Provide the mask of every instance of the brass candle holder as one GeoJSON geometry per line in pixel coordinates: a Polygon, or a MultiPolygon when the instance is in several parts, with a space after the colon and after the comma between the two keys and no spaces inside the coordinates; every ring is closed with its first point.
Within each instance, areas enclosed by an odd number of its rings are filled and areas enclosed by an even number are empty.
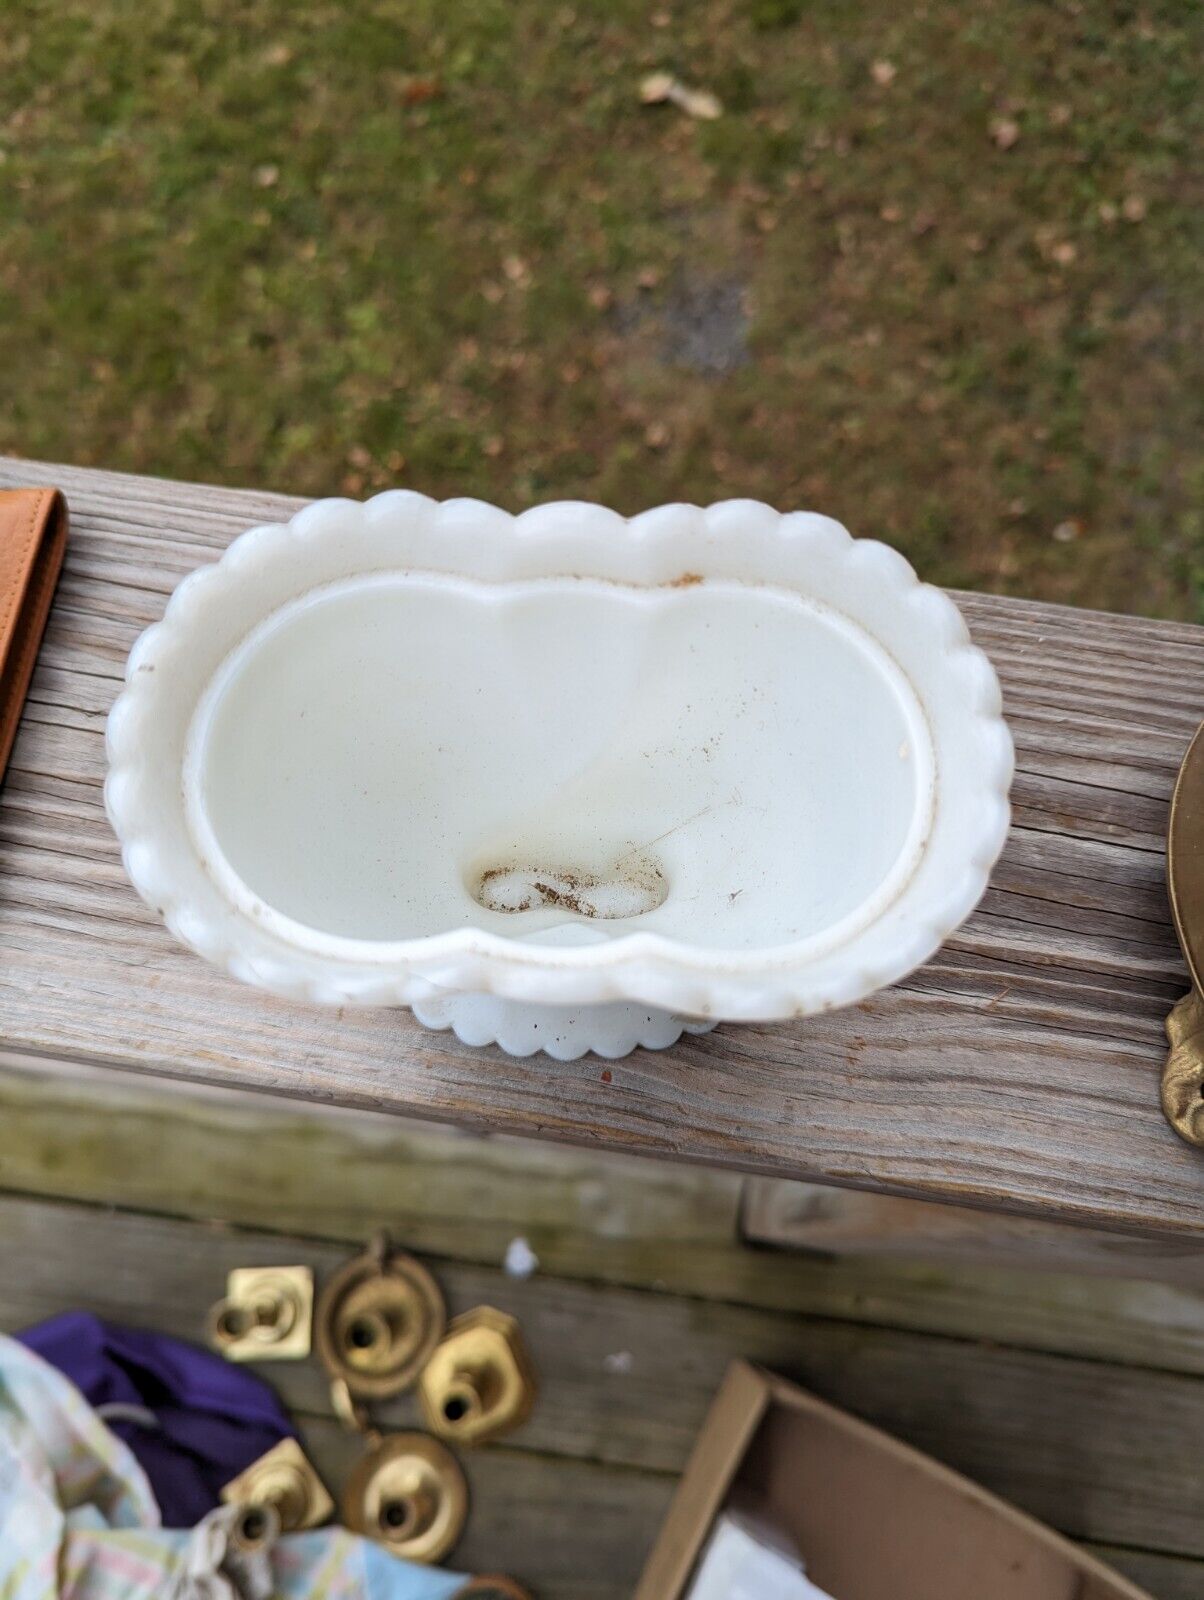
{"type": "Polygon", "coordinates": [[[535,1379],[518,1324],[514,1318],[489,1306],[480,1306],[455,1318],[419,1376],[418,1392],[426,1424],[435,1434],[463,1445],[477,1444],[520,1425],[529,1415],[536,1393],[535,1379]]]}
{"type": "Polygon", "coordinates": [[[279,1531],[290,1533],[317,1527],[326,1522],[334,1511],[334,1503],[314,1468],[295,1439],[284,1439],[261,1456],[221,1489],[222,1501],[268,1510],[278,1524],[279,1531]]]}
{"type": "Polygon", "coordinates": [[[380,1233],[365,1252],[345,1264],[323,1288],[315,1318],[317,1351],[334,1384],[354,1400],[387,1399],[412,1385],[443,1334],[446,1316],[442,1294],[428,1271],[410,1255],[393,1251],[386,1234],[380,1233]]]}
{"type": "MultiPolygon", "coordinates": [[[[531,1411],[537,1389],[517,1319],[490,1306],[479,1306],[447,1323],[444,1297],[428,1270],[412,1257],[394,1249],[382,1230],[363,1253],[346,1262],[325,1285],[314,1309],[312,1272],[307,1268],[249,1268],[230,1272],[226,1297],[209,1312],[212,1342],[231,1359],[308,1354],[311,1336],[331,1382],[332,1405],[345,1426],[363,1438],[364,1454],[351,1471],[340,1501],[345,1526],[413,1562],[439,1563],[462,1535],[469,1508],[468,1484],[457,1460],[435,1434],[464,1445],[477,1444],[519,1425],[531,1411]],[[371,1406],[415,1386],[431,1434],[408,1431],[385,1435],[373,1423],[371,1406]]],[[[331,1515],[335,1505],[296,1441],[286,1438],[223,1488],[222,1499],[245,1507],[252,1540],[319,1525],[331,1515]]],[[[461,1593],[485,1600],[528,1600],[510,1578],[488,1577],[471,1580],[461,1593]]]]}
{"type": "Polygon", "coordinates": [[[369,1449],[353,1469],[342,1496],[343,1520],[348,1528],[379,1543],[399,1557],[426,1564],[438,1563],[449,1553],[461,1535],[468,1513],[468,1488],[462,1471],[447,1447],[427,1434],[403,1432],[369,1439],[369,1449]]]}
{"type": "Polygon", "coordinates": [[[258,1361],[274,1359],[303,1359],[310,1354],[314,1290],[312,1270],[306,1266],[233,1268],[228,1275],[226,1296],[211,1308],[208,1319],[209,1341],[230,1361],[258,1361]]]}

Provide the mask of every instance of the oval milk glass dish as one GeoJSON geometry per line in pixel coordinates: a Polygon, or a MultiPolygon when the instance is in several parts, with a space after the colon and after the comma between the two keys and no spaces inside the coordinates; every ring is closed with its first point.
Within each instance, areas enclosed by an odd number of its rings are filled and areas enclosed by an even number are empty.
{"type": "Polygon", "coordinates": [[[1012,751],[995,674],[952,602],[882,543],[854,539],[834,520],[745,501],[660,507],[628,520],[595,504],[547,504],[515,517],[484,503],[392,491],[366,502],[319,500],[285,524],[254,528],[179,585],[160,621],[137,640],[108,723],[106,802],[131,882],[183,943],[239,979],[283,996],[331,1005],[410,1006],[424,1024],[517,1054],[618,1056],[730,1021],[801,1017],[858,1001],[922,964],[977,904],[1007,833],[1012,751]]]}

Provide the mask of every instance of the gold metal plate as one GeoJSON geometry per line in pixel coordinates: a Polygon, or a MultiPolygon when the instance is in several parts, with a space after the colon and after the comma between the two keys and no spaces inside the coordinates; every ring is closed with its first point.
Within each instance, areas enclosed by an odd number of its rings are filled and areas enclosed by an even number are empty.
{"type": "Polygon", "coordinates": [[[432,1276],[411,1256],[390,1251],[387,1240],[378,1239],[368,1251],[345,1264],[322,1290],[317,1312],[316,1341],[320,1357],[335,1383],[344,1385],[350,1398],[385,1399],[412,1385],[443,1332],[446,1316],[442,1295],[432,1276]]]}
{"type": "Polygon", "coordinates": [[[408,1432],[387,1436],[367,1452],[352,1472],[343,1494],[342,1511],[346,1527],[385,1546],[394,1555],[429,1565],[440,1561],[452,1550],[463,1529],[468,1513],[468,1491],[463,1472],[447,1448],[427,1434],[408,1432]]]}
{"type": "Polygon", "coordinates": [[[310,1354],[313,1316],[314,1284],[311,1268],[304,1266],[238,1268],[228,1273],[226,1297],[211,1308],[208,1318],[209,1342],[231,1361],[302,1359],[310,1354]]]}
{"type": "Polygon", "coordinates": [[[484,1305],[455,1318],[419,1378],[419,1396],[427,1426],[441,1436],[464,1445],[476,1444],[520,1425],[528,1417],[536,1395],[536,1380],[516,1319],[502,1312],[484,1305]]]}
{"type": "Polygon", "coordinates": [[[334,1512],[335,1504],[296,1439],[285,1439],[268,1451],[221,1489],[222,1502],[271,1507],[278,1518],[281,1531],[288,1533],[316,1527],[327,1521],[334,1512]]]}
{"type": "Polygon", "coordinates": [[[1165,1024],[1171,1048],[1162,1081],[1162,1108],[1171,1125],[1187,1142],[1204,1147],[1204,1002],[1201,979],[1204,969],[1204,724],[1192,740],[1178,775],[1171,803],[1167,850],[1168,891],[1175,925],[1193,981],[1193,991],[1176,1006],[1165,1024]]]}

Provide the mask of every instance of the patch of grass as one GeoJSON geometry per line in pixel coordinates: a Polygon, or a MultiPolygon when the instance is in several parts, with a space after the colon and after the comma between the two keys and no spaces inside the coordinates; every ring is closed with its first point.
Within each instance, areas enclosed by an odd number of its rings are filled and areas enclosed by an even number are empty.
{"type": "Polygon", "coordinates": [[[1204,618],[1204,252],[1199,161],[1204,112],[1196,81],[1204,12],[1173,0],[1052,7],[1027,0],[846,7],[835,0],[705,0],[650,9],[631,0],[361,0],[313,0],[8,0],[0,55],[0,451],[210,480],[359,495],[398,481],[438,494],[477,493],[515,507],[552,496],[602,497],[629,511],[662,499],[752,494],[782,505],[812,504],[899,545],[935,579],[1154,613],[1204,618]],[[639,102],[641,77],[660,68],[720,95],[726,110],[711,124],[639,102]]]}

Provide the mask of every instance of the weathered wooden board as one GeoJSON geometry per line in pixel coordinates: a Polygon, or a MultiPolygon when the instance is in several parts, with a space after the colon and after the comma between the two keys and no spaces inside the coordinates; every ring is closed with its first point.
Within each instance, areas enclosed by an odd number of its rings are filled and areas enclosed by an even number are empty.
{"type": "MultiPolygon", "coordinates": [[[[531,1419],[512,1439],[515,1449],[665,1473],[680,1470],[726,1365],[735,1354],[761,1361],[917,1444],[1072,1535],[1196,1557],[1204,1555],[1204,1533],[1197,1510],[1204,1487],[1204,1379],[647,1293],[544,1278],[515,1282],[495,1270],[445,1263],[436,1269],[453,1312],[487,1301],[519,1316],[541,1379],[541,1399],[531,1419]]],[[[0,1325],[10,1329],[70,1304],[194,1337],[232,1265],[307,1261],[327,1273],[346,1253],[332,1246],[138,1215],[4,1197],[0,1202],[0,1325]]],[[[276,1363],[265,1371],[293,1409],[308,1416],[329,1414],[329,1399],[314,1363],[276,1363]]],[[[413,1415],[409,1399],[381,1409],[384,1421],[402,1421],[413,1415]]]]}
{"type": "Polygon", "coordinates": [[[992,1264],[1082,1274],[1158,1280],[1191,1290],[1204,1289],[1204,1239],[1150,1239],[1019,1216],[987,1213],[977,1209],[776,1179],[746,1179],[741,1205],[741,1235],[748,1243],[841,1257],[854,1256],[960,1264],[992,1264]]]}
{"type": "Polygon", "coordinates": [[[1121,1547],[1084,1541],[1089,1550],[1101,1560],[1111,1565],[1149,1592],[1157,1600],[1198,1600],[1204,1592],[1204,1563],[1121,1547]]]}
{"type": "MultiPolygon", "coordinates": [[[[414,1250],[496,1266],[514,1235],[527,1236],[547,1273],[886,1326],[988,1339],[996,1343],[1204,1374],[1204,1292],[1188,1283],[1112,1281],[1023,1270],[982,1269],[906,1257],[832,1260],[740,1246],[735,1234],[740,1179],[722,1171],[508,1138],[484,1139],[380,1114],[339,1112],[238,1092],[189,1090],[95,1071],[84,1078],[45,1071],[0,1071],[0,1174],[6,1187],[21,1192],[359,1244],[384,1220],[414,1250]]],[[[815,1193],[827,1204],[914,1205],[990,1229],[1011,1226],[1095,1238],[1091,1231],[826,1189],[815,1193]]],[[[1175,1255],[1199,1249],[1192,1241],[1125,1238],[1118,1240],[1134,1273],[1148,1254],[1170,1275],[1175,1255]]]]}
{"type": "Polygon", "coordinates": [[[962,599],[973,630],[1000,668],[1019,754],[1013,836],[982,909],[936,959],[908,982],[848,1012],[799,1024],[735,1027],[615,1064],[518,1061],[423,1032],[406,1013],[328,1013],[271,1000],[218,975],[174,943],[127,886],[100,807],[103,721],[132,638],[160,612],[173,583],[250,523],[290,512],[294,500],[10,461],[0,463],[0,484],[54,480],[68,491],[76,531],[0,810],[0,1043],[36,1055],[420,1116],[468,1125],[1148,1232],[1199,1233],[1204,1227],[1204,1160],[1167,1129],[1156,1102],[1165,1009],[1186,985],[1162,895],[1162,837],[1173,776],[1204,705],[1204,628],[1090,614],[983,596],[962,599]]]}

